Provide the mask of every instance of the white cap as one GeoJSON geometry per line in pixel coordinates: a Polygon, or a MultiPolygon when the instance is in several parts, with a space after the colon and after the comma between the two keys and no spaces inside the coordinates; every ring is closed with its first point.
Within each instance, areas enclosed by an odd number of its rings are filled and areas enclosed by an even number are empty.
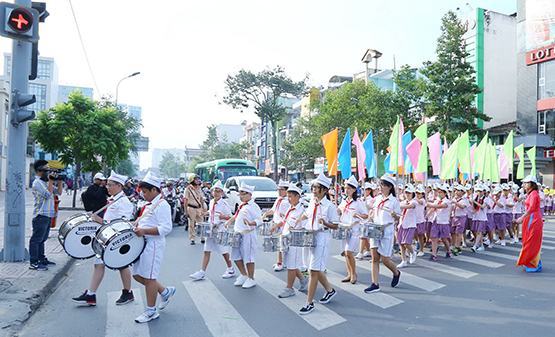
{"type": "Polygon", "coordinates": [[[457,190],[462,191],[466,191],[466,187],[460,184],[456,184],[454,188],[457,190]]]}
{"type": "Polygon", "coordinates": [[[532,175],[529,175],[525,177],[522,181],[524,183],[532,182],[536,184],[538,184],[537,179],[536,177],[532,175]]]}
{"type": "Polygon", "coordinates": [[[444,190],[442,191],[448,192],[449,190],[449,186],[445,183],[443,184],[437,184],[439,185],[438,188],[440,190],[444,190]]]}
{"type": "Polygon", "coordinates": [[[144,182],[156,187],[159,188],[161,187],[162,180],[161,179],[157,177],[149,171],[142,180],[142,182],[144,182]]]}
{"type": "Polygon", "coordinates": [[[365,190],[368,189],[372,189],[372,183],[368,182],[365,182],[363,185],[363,187],[365,190]]]}
{"type": "Polygon", "coordinates": [[[415,190],[416,193],[425,193],[425,189],[423,185],[421,184],[417,185],[417,186],[415,190]]]}
{"type": "Polygon", "coordinates": [[[323,173],[320,173],[318,177],[314,180],[313,179],[312,184],[314,184],[316,183],[329,189],[331,185],[332,180],[324,175],[323,173]]]}
{"type": "Polygon", "coordinates": [[[118,174],[114,171],[112,169],[111,174],[108,179],[109,180],[119,183],[122,185],[125,185],[126,181],[127,181],[128,177],[123,175],[118,174]]]}
{"type": "Polygon", "coordinates": [[[375,190],[376,189],[380,188],[379,187],[378,184],[377,184],[373,182],[371,183],[370,184],[370,188],[375,190]]]}
{"type": "Polygon", "coordinates": [[[223,185],[220,180],[217,180],[213,185],[210,190],[219,189],[223,191],[223,185]]]}
{"type": "Polygon", "coordinates": [[[471,184],[469,183],[468,182],[465,186],[466,191],[468,191],[472,189],[473,188],[471,184]]]}
{"type": "Polygon", "coordinates": [[[478,192],[479,191],[483,191],[483,186],[481,184],[477,184],[474,186],[474,190],[478,192]]]}
{"type": "Polygon", "coordinates": [[[503,190],[499,187],[496,187],[494,188],[492,193],[495,194],[501,193],[502,191],[503,190]]]}
{"type": "Polygon", "coordinates": [[[512,188],[512,192],[514,193],[518,192],[519,188],[517,185],[513,185],[512,188]]]}
{"type": "Polygon", "coordinates": [[[278,183],[278,188],[283,188],[288,189],[288,188],[290,185],[288,181],[282,180],[280,179],[278,183]]]}
{"type": "Polygon", "coordinates": [[[510,186],[508,184],[504,183],[502,185],[501,183],[501,188],[504,190],[510,190],[510,186]]]}
{"type": "Polygon", "coordinates": [[[396,179],[392,176],[388,174],[384,174],[380,179],[388,182],[394,187],[396,186],[396,179]]]}
{"type": "Polygon", "coordinates": [[[347,184],[351,186],[356,189],[357,188],[359,187],[359,184],[356,179],[352,174],[345,182],[345,184],[347,184]]]}
{"type": "Polygon", "coordinates": [[[104,177],[103,173],[99,172],[94,175],[94,180],[98,179],[101,180],[106,180],[105,175],[104,177]]]}
{"type": "Polygon", "coordinates": [[[413,185],[411,184],[407,184],[405,187],[404,192],[413,193],[417,192],[416,191],[413,185]]]}
{"type": "Polygon", "coordinates": [[[300,195],[302,195],[302,190],[295,184],[292,183],[288,185],[287,192],[295,192],[299,194],[300,195]]]}
{"type": "Polygon", "coordinates": [[[248,185],[244,183],[240,186],[239,191],[240,191],[252,194],[254,192],[255,188],[255,186],[248,185]]]}

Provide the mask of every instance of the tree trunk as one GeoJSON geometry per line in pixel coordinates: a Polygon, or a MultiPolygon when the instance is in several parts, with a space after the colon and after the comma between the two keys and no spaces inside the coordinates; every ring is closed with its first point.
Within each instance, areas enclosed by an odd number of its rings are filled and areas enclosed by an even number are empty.
{"type": "Polygon", "coordinates": [[[278,169],[279,165],[278,160],[277,136],[278,134],[277,125],[277,121],[273,121],[271,122],[272,130],[272,137],[273,157],[274,161],[273,165],[273,169],[274,173],[273,178],[277,183],[278,181],[279,174],[278,169]]]}
{"type": "Polygon", "coordinates": [[[73,187],[73,196],[72,207],[75,208],[76,206],[76,197],[78,185],[78,183],[81,171],[81,165],[80,163],[76,163],[75,168],[73,187]]]}

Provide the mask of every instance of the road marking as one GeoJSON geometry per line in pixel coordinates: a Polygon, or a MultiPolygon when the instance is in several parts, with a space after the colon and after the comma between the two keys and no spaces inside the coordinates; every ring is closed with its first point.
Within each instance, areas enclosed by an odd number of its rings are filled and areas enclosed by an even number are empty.
{"type": "Polygon", "coordinates": [[[382,292],[378,292],[369,294],[364,293],[364,289],[368,287],[361,283],[354,284],[341,282],[342,276],[332,271],[328,270],[326,274],[329,281],[337,287],[363,300],[379,307],[383,309],[386,309],[405,302],[395,297],[382,292]]]}
{"type": "Polygon", "coordinates": [[[200,313],[209,331],[215,337],[241,337],[246,336],[255,337],[259,336],[249,325],[233,306],[223,295],[210,280],[207,279],[200,282],[188,281],[183,281],[183,284],[188,292],[200,313]]]}
{"type": "MultiPolygon", "coordinates": [[[[258,286],[262,288],[285,305],[288,309],[297,314],[300,308],[306,305],[306,295],[297,291],[295,296],[283,299],[279,299],[277,295],[282,292],[286,285],[282,280],[262,269],[256,269],[256,278],[258,286]]],[[[325,305],[316,303],[315,302],[316,308],[311,314],[305,315],[298,315],[318,331],[346,322],[346,319],[329,309],[325,305]]]]}
{"type": "Polygon", "coordinates": [[[427,261],[423,259],[419,259],[415,264],[431,269],[452,275],[458,277],[467,279],[475,276],[479,274],[464,269],[453,267],[448,265],[442,264],[435,262],[427,261]]]}
{"type": "MultiPolygon", "coordinates": [[[[401,283],[407,284],[420,289],[430,292],[434,291],[441,288],[445,287],[445,284],[440,283],[417,276],[409,273],[402,269],[401,283]]],[[[364,261],[361,262],[357,261],[357,268],[361,268],[366,270],[371,271],[371,264],[364,261]]],[[[380,275],[392,277],[391,273],[387,268],[382,265],[380,268],[380,275]]],[[[344,258],[338,255],[333,257],[344,262],[344,258]]]]}
{"type": "Polygon", "coordinates": [[[520,252],[521,250],[521,248],[516,247],[506,246],[494,245],[493,249],[498,249],[507,250],[515,252],[520,252]]]}
{"type": "Polygon", "coordinates": [[[117,306],[115,305],[115,301],[120,297],[121,291],[108,293],[106,330],[105,332],[105,336],[110,337],[149,337],[150,335],[148,324],[138,324],[134,322],[135,318],[143,313],[145,309],[143,304],[142,293],[139,289],[132,289],[134,296],[134,301],[125,305],[117,306]]]}
{"type": "Polygon", "coordinates": [[[481,255],[481,254],[489,256],[501,258],[514,261],[518,258],[517,257],[516,255],[511,255],[494,252],[487,250],[489,251],[484,251],[476,253],[477,255],[481,255]]]}
{"type": "Polygon", "coordinates": [[[478,258],[471,257],[469,256],[460,255],[453,258],[456,260],[483,266],[490,268],[499,268],[505,265],[503,264],[491,261],[478,258]]]}
{"type": "MultiPolygon", "coordinates": [[[[544,243],[553,243],[555,242],[543,240],[542,245],[542,249],[551,250],[555,250],[555,246],[547,245],[544,243]]],[[[514,245],[522,246],[522,243],[520,242],[518,243],[517,243],[514,245]]],[[[519,248],[518,248],[519,250],[521,249],[519,248]]]]}

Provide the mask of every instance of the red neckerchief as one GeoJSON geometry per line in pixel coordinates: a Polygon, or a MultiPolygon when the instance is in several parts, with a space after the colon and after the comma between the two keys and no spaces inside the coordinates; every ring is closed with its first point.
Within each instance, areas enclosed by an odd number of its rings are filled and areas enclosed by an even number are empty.
{"type": "Polygon", "coordinates": [[[244,202],[246,203],[241,204],[237,210],[237,211],[234,216],[236,217],[239,213],[243,206],[247,205],[248,203],[249,202],[244,202]]]}
{"type": "Polygon", "coordinates": [[[141,217],[145,210],[147,206],[153,204],[150,202],[146,204],[140,209],[138,217],[141,217]]]}
{"type": "Polygon", "coordinates": [[[295,207],[291,207],[287,212],[284,219],[284,222],[287,221],[288,217],[291,212],[295,210],[295,207]]]}
{"type": "Polygon", "coordinates": [[[379,203],[377,207],[378,209],[383,208],[383,207],[386,201],[387,202],[389,199],[389,195],[388,197],[384,199],[379,203]]]}
{"type": "Polygon", "coordinates": [[[214,223],[215,213],[215,207],[217,203],[217,202],[214,198],[214,201],[211,212],[211,223],[214,223]]]}
{"type": "Polygon", "coordinates": [[[318,207],[321,204],[319,203],[315,203],[315,205],[313,213],[311,225],[312,229],[314,229],[314,222],[315,220],[318,207]]]}

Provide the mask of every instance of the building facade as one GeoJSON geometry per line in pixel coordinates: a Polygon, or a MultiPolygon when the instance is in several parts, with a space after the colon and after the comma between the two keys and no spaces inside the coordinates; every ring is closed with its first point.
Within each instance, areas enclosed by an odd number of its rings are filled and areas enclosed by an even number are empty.
{"type": "Polygon", "coordinates": [[[58,94],[57,103],[64,103],[68,101],[69,97],[69,96],[72,92],[76,91],[80,92],[84,96],[92,100],[94,92],[93,88],[85,87],[73,86],[59,85],[58,88],[58,94]]]}

